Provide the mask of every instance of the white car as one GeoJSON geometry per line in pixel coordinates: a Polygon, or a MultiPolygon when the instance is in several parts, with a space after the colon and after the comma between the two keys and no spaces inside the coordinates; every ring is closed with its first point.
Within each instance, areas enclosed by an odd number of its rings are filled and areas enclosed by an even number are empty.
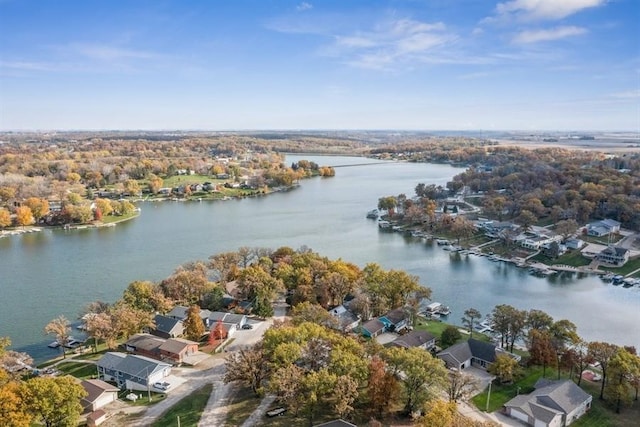
{"type": "Polygon", "coordinates": [[[153,384],[153,387],[160,390],[166,390],[170,388],[171,384],[167,382],[157,382],[153,384]]]}

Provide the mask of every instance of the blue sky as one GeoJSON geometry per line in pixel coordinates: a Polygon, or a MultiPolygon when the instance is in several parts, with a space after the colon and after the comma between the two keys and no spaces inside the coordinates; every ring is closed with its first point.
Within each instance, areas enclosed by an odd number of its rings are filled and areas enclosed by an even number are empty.
{"type": "Polygon", "coordinates": [[[292,129],[519,130],[613,130],[640,131],[640,0],[376,0],[292,1],[282,0],[172,1],[168,0],[106,1],[0,0],[0,130],[196,129],[211,130],[292,129]]]}

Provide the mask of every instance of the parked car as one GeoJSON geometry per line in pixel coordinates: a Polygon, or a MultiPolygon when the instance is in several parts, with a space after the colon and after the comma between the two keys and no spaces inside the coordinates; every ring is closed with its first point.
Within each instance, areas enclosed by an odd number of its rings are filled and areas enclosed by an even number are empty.
{"type": "Polygon", "coordinates": [[[170,388],[171,384],[167,382],[157,382],[153,384],[153,387],[160,390],[166,390],[170,388]]]}
{"type": "Polygon", "coordinates": [[[242,327],[242,329],[249,330],[249,329],[253,329],[253,325],[251,324],[244,324],[242,327]]]}
{"type": "Polygon", "coordinates": [[[270,410],[266,412],[266,415],[269,417],[283,416],[286,411],[286,408],[282,407],[278,407],[270,410]]]}

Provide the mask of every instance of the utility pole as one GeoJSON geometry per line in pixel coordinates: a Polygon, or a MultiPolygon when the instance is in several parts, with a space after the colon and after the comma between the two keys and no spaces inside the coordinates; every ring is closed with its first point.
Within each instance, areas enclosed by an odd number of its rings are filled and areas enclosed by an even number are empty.
{"type": "Polygon", "coordinates": [[[495,380],[495,377],[492,377],[490,382],[489,385],[485,412],[489,412],[489,406],[491,390],[493,380],[495,380]]]}

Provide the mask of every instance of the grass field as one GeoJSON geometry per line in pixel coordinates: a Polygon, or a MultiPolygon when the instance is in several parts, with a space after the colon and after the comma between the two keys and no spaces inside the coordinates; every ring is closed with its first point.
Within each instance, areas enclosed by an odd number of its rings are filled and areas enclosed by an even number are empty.
{"type": "Polygon", "coordinates": [[[160,417],[152,426],[157,427],[173,427],[178,425],[177,419],[180,419],[179,423],[181,427],[197,426],[204,409],[210,396],[213,386],[212,384],[207,384],[188,395],[179,401],[160,417]]]}
{"type": "Polygon", "coordinates": [[[238,390],[231,398],[229,403],[227,406],[227,411],[228,409],[225,425],[234,426],[242,425],[249,415],[253,413],[261,403],[262,398],[258,397],[248,388],[243,388],[238,390]]]}
{"type": "Polygon", "coordinates": [[[97,369],[95,364],[79,362],[70,361],[68,362],[62,362],[55,367],[62,372],[73,376],[80,379],[88,379],[97,377],[97,369]]]}

